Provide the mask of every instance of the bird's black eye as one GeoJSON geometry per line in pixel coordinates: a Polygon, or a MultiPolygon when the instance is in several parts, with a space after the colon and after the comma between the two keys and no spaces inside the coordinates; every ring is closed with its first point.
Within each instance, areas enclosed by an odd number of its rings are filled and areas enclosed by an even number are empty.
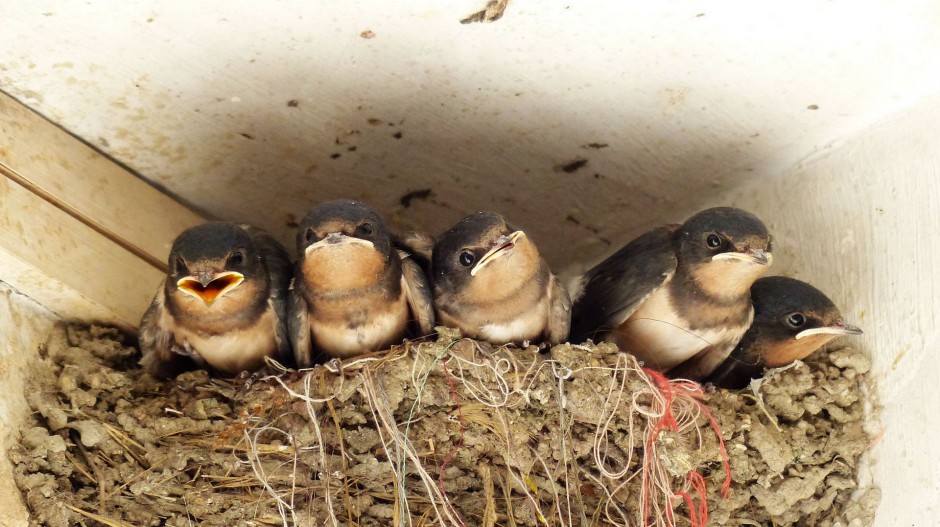
{"type": "Polygon", "coordinates": [[[459,256],[459,261],[462,266],[466,267],[470,267],[475,262],[476,258],[472,252],[468,251],[462,251],[459,256]]]}
{"type": "Polygon", "coordinates": [[[229,260],[229,264],[235,266],[241,265],[245,260],[245,256],[243,250],[238,250],[230,255],[229,260]]]}
{"type": "Polygon", "coordinates": [[[807,322],[805,317],[802,313],[796,312],[787,316],[786,323],[792,327],[797,328],[801,327],[807,322]]]}
{"type": "Polygon", "coordinates": [[[176,274],[184,274],[186,271],[186,266],[184,261],[181,257],[177,257],[174,262],[174,270],[176,274]]]}
{"type": "Polygon", "coordinates": [[[716,249],[722,246],[722,238],[717,234],[712,233],[712,234],[707,235],[705,241],[707,246],[712,249],[716,249]]]}
{"type": "Polygon", "coordinates": [[[316,235],[313,229],[314,228],[309,228],[305,230],[304,237],[306,242],[311,242],[315,239],[316,235]]]}
{"type": "Polygon", "coordinates": [[[356,232],[356,237],[365,237],[369,236],[373,234],[373,226],[369,223],[362,223],[357,227],[356,232]]]}

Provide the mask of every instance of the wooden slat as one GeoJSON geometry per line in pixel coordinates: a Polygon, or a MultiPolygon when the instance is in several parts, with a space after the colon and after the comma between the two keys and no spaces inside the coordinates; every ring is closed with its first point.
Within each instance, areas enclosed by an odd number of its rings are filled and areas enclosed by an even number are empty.
{"type": "Polygon", "coordinates": [[[0,279],[64,317],[117,324],[127,329],[135,328],[161,279],[172,240],[184,229],[204,221],[201,217],[0,91],[0,279]]]}
{"type": "Polygon", "coordinates": [[[162,272],[106,237],[9,179],[0,177],[0,279],[66,318],[114,323],[129,329],[136,327],[142,314],[163,276],[162,272]]]}
{"type": "Polygon", "coordinates": [[[202,217],[188,209],[7,95],[0,91],[0,172],[56,206],[152,264],[163,269],[171,242],[180,231],[203,221],[202,217]]]}

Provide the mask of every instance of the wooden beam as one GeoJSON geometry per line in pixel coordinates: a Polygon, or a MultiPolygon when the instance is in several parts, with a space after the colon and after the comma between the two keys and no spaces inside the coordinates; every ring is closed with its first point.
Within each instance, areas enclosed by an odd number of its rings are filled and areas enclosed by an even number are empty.
{"type": "Polygon", "coordinates": [[[119,243],[127,245],[145,259],[164,265],[172,240],[184,229],[204,221],[202,217],[185,207],[9,96],[0,91],[0,158],[6,177],[21,178],[18,183],[119,243]]]}
{"type": "Polygon", "coordinates": [[[161,279],[172,240],[184,229],[204,221],[202,217],[180,204],[5,94],[0,93],[0,261],[0,280],[6,282],[66,318],[93,320],[117,324],[128,329],[135,327],[161,279]]]}

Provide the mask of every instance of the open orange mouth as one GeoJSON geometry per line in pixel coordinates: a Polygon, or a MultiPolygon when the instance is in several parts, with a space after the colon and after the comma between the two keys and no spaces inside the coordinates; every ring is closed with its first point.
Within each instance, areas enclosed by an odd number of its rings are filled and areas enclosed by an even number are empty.
{"type": "Polygon", "coordinates": [[[244,281],[244,277],[241,273],[229,271],[215,275],[211,281],[204,285],[198,278],[192,275],[187,276],[178,280],[177,286],[180,291],[200,299],[208,306],[212,304],[216,299],[226,294],[240,285],[244,281]]]}

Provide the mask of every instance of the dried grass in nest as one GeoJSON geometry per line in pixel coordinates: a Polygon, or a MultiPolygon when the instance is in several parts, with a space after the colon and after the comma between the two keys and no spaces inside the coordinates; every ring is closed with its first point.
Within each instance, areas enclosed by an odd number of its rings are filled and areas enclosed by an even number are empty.
{"type": "Polygon", "coordinates": [[[814,361],[782,371],[750,393],[700,392],[698,385],[646,375],[632,358],[607,345],[560,345],[544,356],[535,349],[496,348],[443,331],[436,342],[406,343],[390,352],[264,378],[246,389],[193,371],[165,384],[143,375],[133,364],[136,354],[112,329],[72,327],[49,345],[47,366],[38,371],[28,397],[37,421],[23,431],[21,444],[11,451],[17,481],[38,525],[161,525],[494,526],[677,525],[704,524],[706,509],[709,525],[869,525],[879,496],[875,488],[855,493],[859,457],[871,444],[865,384],[866,357],[848,348],[818,355],[814,361]],[[728,499],[721,497],[725,475],[720,438],[726,443],[732,474],[728,499]],[[723,432],[718,437],[709,421],[709,412],[723,432]]]}

